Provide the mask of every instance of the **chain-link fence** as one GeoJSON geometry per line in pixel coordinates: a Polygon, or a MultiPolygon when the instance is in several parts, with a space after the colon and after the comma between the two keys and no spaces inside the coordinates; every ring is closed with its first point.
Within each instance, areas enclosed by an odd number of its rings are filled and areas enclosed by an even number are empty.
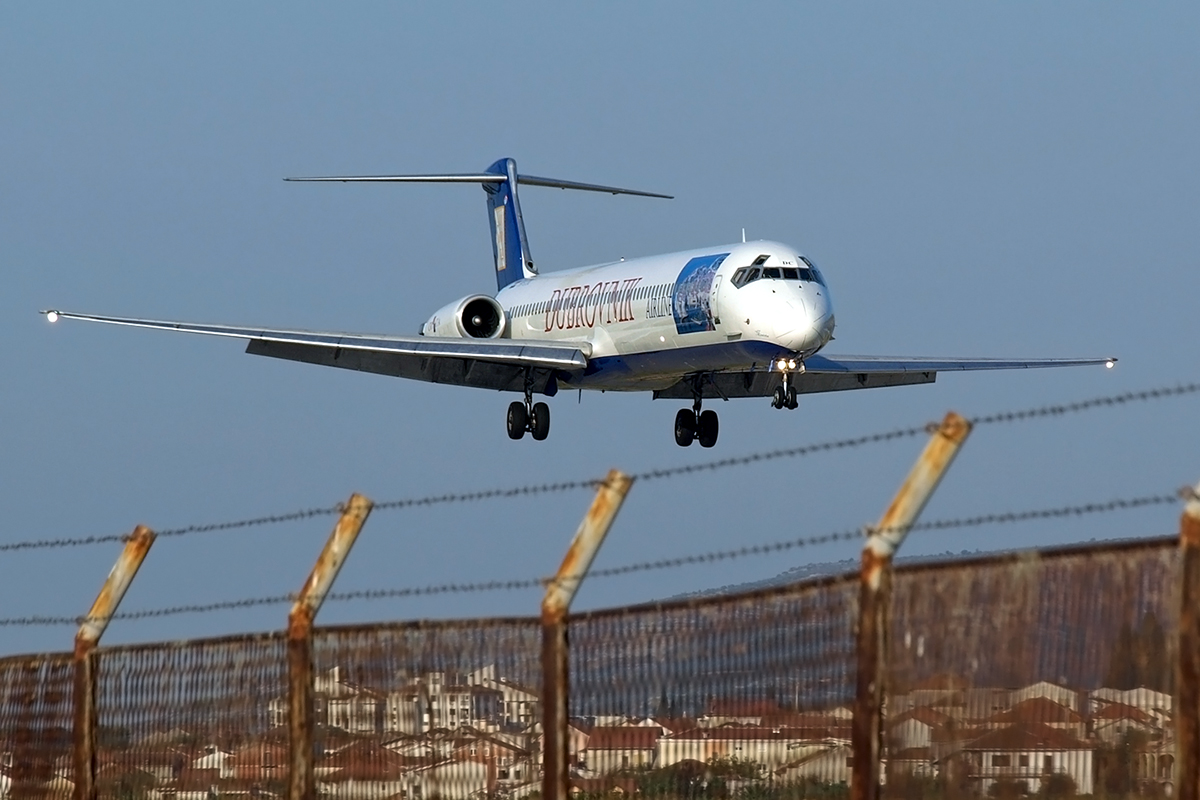
{"type": "MultiPolygon", "coordinates": [[[[284,796],[297,753],[310,756],[316,796],[339,800],[443,800],[540,795],[543,736],[542,620],[523,618],[317,628],[312,639],[313,726],[299,743],[289,725],[288,642],[282,634],[97,649],[92,655],[97,714],[92,768],[96,796],[118,800],[188,800],[284,796]]],[[[1181,573],[1178,541],[1163,539],[898,567],[892,574],[882,761],[886,795],[894,797],[1169,796],[1178,783],[1175,692],[1181,573]]],[[[570,617],[568,763],[572,793],[761,800],[849,795],[854,762],[853,735],[860,580],[857,574],[748,593],[579,614],[570,617]]],[[[75,792],[73,749],[74,660],[70,654],[8,658],[0,662],[0,797],[65,797],[75,792]]]]}

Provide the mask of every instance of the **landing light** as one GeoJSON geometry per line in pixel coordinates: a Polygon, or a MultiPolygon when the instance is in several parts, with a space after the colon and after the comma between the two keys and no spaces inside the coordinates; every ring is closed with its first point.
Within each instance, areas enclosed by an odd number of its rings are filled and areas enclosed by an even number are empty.
{"type": "Polygon", "coordinates": [[[796,365],[796,361],[792,359],[789,359],[787,363],[788,368],[791,369],[795,369],[796,365]]]}
{"type": "Polygon", "coordinates": [[[54,310],[50,310],[46,312],[46,319],[52,323],[56,322],[59,318],[59,313],[54,310]]]}
{"type": "Polygon", "coordinates": [[[778,369],[783,370],[787,368],[787,361],[784,359],[780,359],[777,363],[778,369]]]}

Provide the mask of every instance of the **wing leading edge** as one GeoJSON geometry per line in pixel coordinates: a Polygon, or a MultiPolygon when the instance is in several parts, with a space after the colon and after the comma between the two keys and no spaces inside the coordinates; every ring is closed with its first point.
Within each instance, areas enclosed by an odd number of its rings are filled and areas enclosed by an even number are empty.
{"type": "Polygon", "coordinates": [[[52,310],[43,312],[52,322],[60,318],[250,340],[246,352],[252,354],[435,382],[523,392],[525,374],[528,369],[536,391],[545,391],[555,370],[576,371],[587,367],[588,357],[578,346],[549,343],[532,344],[508,339],[434,339],[423,337],[403,337],[218,325],[93,315],[52,310]]]}

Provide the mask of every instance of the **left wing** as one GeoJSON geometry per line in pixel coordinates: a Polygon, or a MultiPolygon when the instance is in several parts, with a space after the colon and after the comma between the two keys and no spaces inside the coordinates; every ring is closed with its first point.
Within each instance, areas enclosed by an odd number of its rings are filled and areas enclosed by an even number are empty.
{"type": "Polygon", "coordinates": [[[52,323],[60,318],[227,337],[249,340],[246,353],[428,381],[523,392],[526,370],[530,373],[535,391],[543,392],[556,370],[571,372],[585,369],[589,358],[579,346],[553,343],[531,343],[506,339],[462,339],[355,334],[188,323],[82,314],[52,310],[43,312],[52,323]]]}
{"type": "MultiPolygon", "coordinates": [[[[938,371],[965,371],[1040,368],[1095,365],[1114,366],[1116,358],[1005,359],[987,358],[966,359],[954,358],[868,356],[829,357],[816,355],[804,360],[804,373],[793,373],[792,382],[800,394],[928,383],[934,382],[938,371]]],[[[781,382],[781,373],[767,368],[714,372],[703,376],[704,384],[713,390],[709,396],[736,397],[769,397],[781,382]]],[[[693,399],[694,378],[690,376],[668,388],[654,392],[654,398],[693,399]]]]}

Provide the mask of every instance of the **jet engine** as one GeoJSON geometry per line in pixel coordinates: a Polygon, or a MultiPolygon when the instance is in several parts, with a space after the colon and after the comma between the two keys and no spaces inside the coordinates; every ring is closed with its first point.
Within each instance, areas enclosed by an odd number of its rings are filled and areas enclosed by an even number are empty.
{"type": "Polygon", "coordinates": [[[436,312],[425,324],[421,330],[422,335],[441,337],[487,339],[508,337],[509,331],[508,318],[503,308],[494,298],[484,295],[472,295],[450,304],[436,312]]]}

